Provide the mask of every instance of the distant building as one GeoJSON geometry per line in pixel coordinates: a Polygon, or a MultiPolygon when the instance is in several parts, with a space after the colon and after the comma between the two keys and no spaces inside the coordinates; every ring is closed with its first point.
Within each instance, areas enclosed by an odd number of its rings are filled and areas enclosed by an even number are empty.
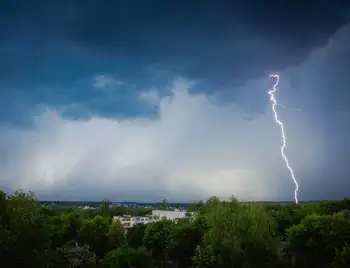
{"type": "Polygon", "coordinates": [[[176,211],[158,210],[153,210],[152,213],[152,217],[157,220],[167,219],[168,220],[177,220],[186,217],[187,213],[186,211],[174,210],[176,211]]]}
{"type": "Polygon", "coordinates": [[[152,222],[152,219],[149,217],[135,216],[135,217],[128,215],[125,215],[121,216],[115,216],[113,217],[113,221],[119,220],[122,224],[124,227],[124,229],[132,228],[134,225],[142,223],[145,224],[152,222]]]}
{"type": "Polygon", "coordinates": [[[81,208],[85,210],[90,209],[96,209],[93,207],[87,206],[85,206],[83,207],[81,208]]]}
{"type": "Polygon", "coordinates": [[[153,210],[151,215],[145,216],[130,216],[132,215],[115,216],[113,217],[113,221],[120,221],[124,228],[126,234],[129,228],[131,228],[137,224],[148,224],[157,221],[167,219],[165,220],[170,220],[175,221],[179,219],[187,217],[187,212],[178,210],[173,211],[161,210],[153,210]]]}

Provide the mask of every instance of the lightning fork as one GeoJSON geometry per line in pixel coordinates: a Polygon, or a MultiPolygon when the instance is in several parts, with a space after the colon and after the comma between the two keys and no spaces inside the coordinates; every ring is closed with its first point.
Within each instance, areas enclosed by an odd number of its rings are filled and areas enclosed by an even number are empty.
{"type": "Polygon", "coordinates": [[[281,154],[290,173],[292,178],[295,185],[294,196],[295,202],[297,205],[298,201],[298,196],[299,186],[294,174],[294,172],[292,168],[289,163],[288,159],[285,154],[284,150],[286,146],[286,136],[285,134],[283,122],[279,119],[278,114],[276,108],[277,105],[278,107],[277,101],[275,97],[275,93],[276,93],[280,78],[278,74],[273,74],[269,76],[276,79],[275,85],[274,83],[273,88],[268,91],[269,97],[270,95],[270,100],[272,104],[272,110],[274,114],[274,118],[276,123],[280,126],[281,135],[282,139],[281,154]]]}

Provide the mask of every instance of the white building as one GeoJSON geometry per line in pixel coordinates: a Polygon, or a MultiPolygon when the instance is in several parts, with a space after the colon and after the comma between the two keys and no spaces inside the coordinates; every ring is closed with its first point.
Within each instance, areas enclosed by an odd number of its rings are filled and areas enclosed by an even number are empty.
{"type": "Polygon", "coordinates": [[[153,221],[148,217],[144,217],[138,216],[134,217],[129,215],[124,215],[122,216],[115,216],[113,217],[113,221],[119,220],[121,222],[125,229],[130,228],[131,228],[135,225],[140,223],[147,224],[153,221]]]}
{"type": "Polygon", "coordinates": [[[183,218],[187,217],[186,216],[186,211],[175,210],[175,211],[157,210],[153,210],[152,213],[152,218],[155,220],[160,220],[164,219],[171,220],[175,220],[183,218]]]}
{"type": "Polygon", "coordinates": [[[122,224],[124,228],[124,229],[127,233],[127,229],[131,228],[137,224],[144,223],[142,224],[147,224],[164,219],[176,221],[176,220],[187,217],[186,216],[187,211],[181,211],[177,210],[173,211],[159,210],[153,210],[151,215],[145,217],[139,216],[124,215],[122,216],[115,216],[113,217],[113,221],[119,220],[122,224]]]}

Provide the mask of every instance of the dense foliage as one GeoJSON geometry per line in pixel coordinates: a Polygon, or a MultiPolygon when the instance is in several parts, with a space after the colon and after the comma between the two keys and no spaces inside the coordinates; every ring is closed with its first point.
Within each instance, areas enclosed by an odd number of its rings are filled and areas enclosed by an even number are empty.
{"type": "MultiPolygon", "coordinates": [[[[72,267],[145,268],[167,267],[186,268],[219,268],[233,267],[237,268],[276,267],[314,267],[337,268],[350,267],[350,200],[297,204],[273,204],[241,203],[234,199],[227,201],[221,201],[214,197],[208,200],[205,204],[201,202],[195,203],[188,208],[196,213],[196,218],[188,217],[178,221],[162,220],[147,225],[141,224],[133,226],[124,236],[124,228],[119,221],[112,222],[112,216],[122,215],[126,214],[140,216],[150,213],[150,208],[111,206],[109,200],[104,200],[98,209],[85,209],[74,207],[60,207],[40,204],[32,193],[16,192],[8,195],[0,190],[0,258],[4,267],[61,267],[72,267]]],[[[167,207],[165,199],[161,206],[167,207]]]]}

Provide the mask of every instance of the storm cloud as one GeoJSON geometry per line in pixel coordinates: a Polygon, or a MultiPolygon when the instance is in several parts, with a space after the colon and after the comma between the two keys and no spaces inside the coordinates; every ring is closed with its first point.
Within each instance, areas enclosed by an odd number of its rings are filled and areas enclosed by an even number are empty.
{"type": "Polygon", "coordinates": [[[279,129],[273,120],[267,92],[274,81],[268,78],[268,73],[277,72],[282,76],[277,98],[281,105],[277,108],[285,124],[287,135],[287,153],[300,184],[300,196],[302,200],[340,198],[350,195],[348,160],[350,151],[349,134],[349,86],[350,26],[346,24],[348,17],[348,3],[335,5],[333,1],[283,2],[270,0],[261,5],[254,1],[202,1],[200,5],[195,1],[154,1],[136,4],[132,1],[89,1],[83,6],[77,1],[44,2],[36,1],[38,5],[5,1],[1,4],[0,25],[1,30],[0,55],[4,59],[0,64],[1,113],[0,136],[0,186],[9,189],[34,190],[40,199],[83,200],[97,200],[108,197],[114,200],[155,201],[165,198],[175,201],[184,201],[202,199],[214,195],[225,197],[234,195],[243,200],[293,200],[294,185],[279,153],[281,143],[279,129]]]}

